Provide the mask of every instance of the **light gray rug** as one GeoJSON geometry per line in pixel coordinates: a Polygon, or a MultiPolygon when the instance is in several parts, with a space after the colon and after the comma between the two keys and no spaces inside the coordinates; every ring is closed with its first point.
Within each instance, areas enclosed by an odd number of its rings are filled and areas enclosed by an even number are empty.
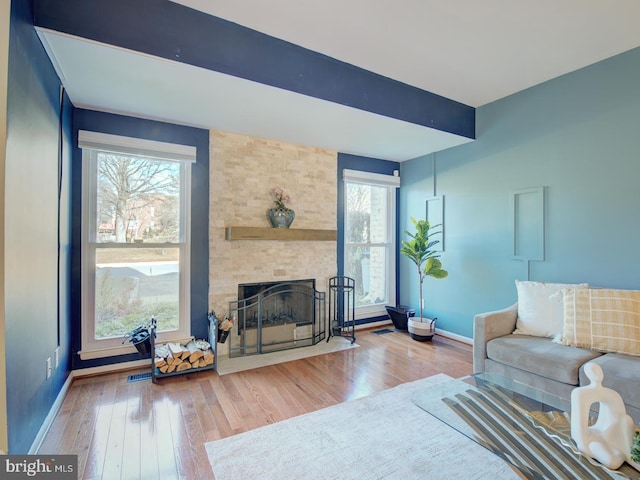
{"type": "Polygon", "coordinates": [[[259,478],[263,480],[317,480],[426,479],[484,479],[497,480],[522,478],[498,457],[444,424],[412,403],[411,396],[413,392],[452,379],[443,373],[361,398],[206,444],[207,452],[216,480],[259,478]]]}

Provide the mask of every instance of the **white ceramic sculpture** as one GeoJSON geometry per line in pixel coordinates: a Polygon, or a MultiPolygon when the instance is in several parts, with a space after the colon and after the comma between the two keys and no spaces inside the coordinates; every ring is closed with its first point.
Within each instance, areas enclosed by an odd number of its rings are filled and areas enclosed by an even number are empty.
{"type": "Polygon", "coordinates": [[[612,469],[618,469],[626,460],[631,462],[630,453],[634,432],[633,419],[627,414],[623,400],[617,392],[602,385],[603,375],[602,367],[593,363],[589,363],[584,366],[584,370],[591,383],[587,386],[577,388],[572,391],[571,398],[571,435],[580,451],[612,469]],[[590,407],[595,403],[599,403],[599,410],[597,420],[593,425],[589,426],[590,407]]]}

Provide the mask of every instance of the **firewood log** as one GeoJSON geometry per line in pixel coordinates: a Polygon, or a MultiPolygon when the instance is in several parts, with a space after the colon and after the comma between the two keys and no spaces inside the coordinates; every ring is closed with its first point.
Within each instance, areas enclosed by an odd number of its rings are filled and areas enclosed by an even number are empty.
{"type": "Polygon", "coordinates": [[[189,352],[188,360],[192,364],[201,358],[204,354],[197,345],[193,340],[188,343],[187,343],[186,347],[189,352]]]}
{"type": "Polygon", "coordinates": [[[184,348],[181,344],[172,342],[169,342],[167,345],[172,355],[175,357],[181,358],[183,351],[184,353],[184,348]]]}
{"type": "Polygon", "coordinates": [[[191,369],[191,365],[190,363],[185,361],[177,365],[176,370],[178,372],[180,372],[186,370],[191,369]]]}
{"type": "Polygon", "coordinates": [[[161,345],[156,345],[155,350],[155,356],[163,358],[166,358],[170,353],[168,346],[164,344],[159,344],[161,345]]]}
{"type": "Polygon", "coordinates": [[[204,353],[202,358],[206,361],[205,365],[212,365],[214,362],[214,355],[211,349],[209,349],[205,352],[204,353]]]}

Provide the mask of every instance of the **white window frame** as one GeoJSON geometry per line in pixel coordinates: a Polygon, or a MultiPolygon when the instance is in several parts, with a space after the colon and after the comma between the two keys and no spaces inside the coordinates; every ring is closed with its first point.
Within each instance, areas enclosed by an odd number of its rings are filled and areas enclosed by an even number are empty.
{"type": "MultiPolygon", "coordinates": [[[[343,216],[346,230],[347,215],[347,184],[361,184],[387,188],[387,241],[382,243],[369,243],[365,245],[388,248],[386,269],[387,273],[387,296],[388,302],[383,304],[360,306],[355,306],[355,319],[362,319],[386,315],[385,305],[396,306],[396,261],[397,243],[396,232],[397,228],[396,207],[396,190],[400,185],[400,178],[397,174],[388,175],[356,170],[343,169],[343,190],[345,194],[343,202],[343,216]]],[[[347,237],[345,232],[343,243],[344,258],[343,271],[346,272],[347,246],[347,237]]]]}
{"type": "Polygon", "coordinates": [[[190,337],[191,326],[190,311],[190,226],[191,204],[191,166],[196,160],[196,147],[86,131],[79,131],[78,146],[83,150],[82,165],[83,176],[82,185],[82,221],[81,262],[82,290],[81,294],[82,308],[81,337],[82,345],[79,354],[82,360],[112,356],[138,352],[130,343],[122,344],[122,338],[95,339],[95,266],[96,250],[100,248],[178,248],[180,252],[179,269],[179,326],[177,330],[157,333],[157,342],[179,341],[190,337]],[[129,243],[125,244],[97,242],[96,228],[97,174],[97,153],[104,151],[158,159],[180,163],[180,237],[178,243],[129,243]]]}

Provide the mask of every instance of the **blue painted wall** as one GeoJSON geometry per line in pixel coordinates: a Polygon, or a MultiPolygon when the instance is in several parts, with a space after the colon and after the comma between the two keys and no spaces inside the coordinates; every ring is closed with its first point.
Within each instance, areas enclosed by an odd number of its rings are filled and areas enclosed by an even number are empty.
{"type": "MultiPolygon", "coordinates": [[[[438,317],[439,328],[472,338],[472,317],[476,313],[505,307],[516,301],[515,279],[566,282],[588,282],[592,285],[640,290],[640,257],[638,253],[640,192],[640,48],[625,53],[479,108],[476,113],[477,141],[401,164],[401,220],[407,229],[409,215],[424,218],[425,198],[435,193],[445,195],[446,250],[442,255],[443,266],[451,273],[446,280],[425,280],[425,312],[438,317]],[[511,192],[516,189],[546,186],[546,259],[542,262],[527,263],[512,259],[511,192]]],[[[403,257],[400,264],[401,302],[418,306],[417,277],[403,257]]]]}
{"type": "MultiPolygon", "coordinates": [[[[61,91],[60,82],[33,28],[33,9],[31,0],[13,0],[11,4],[11,25],[9,51],[5,201],[5,322],[7,389],[8,447],[11,454],[23,454],[28,452],[71,370],[105,363],[104,361],[80,362],[76,354],[80,347],[79,280],[79,250],[80,194],[78,148],[74,149],[79,128],[197,146],[197,161],[192,170],[192,334],[199,337],[207,336],[208,282],[208,259],[209,158],[207,130],[198,129],[74,109],[66,94],[61,91]],[[45,361],[60,346],[60,362],[49,380],[45,380],[45,361]]],[[[110,358],[108,363],[140,358],[140,356],[110,358]]]]}
{"type": "Polygon", "coordinates": [[[69,316],[70,151],[72,106],[66,97],[61,105],[60,82],[33,29],[31,2],[14,0],[11,5],[7,122],[7,136],[5,198],[5,279],[6,353],[7,403],[9,453],[24,454],[29,450],[42,424],[69,374],[70,367],[69,346],[70,327],[69,316]],[[59,366],[48,381],[45,377],[46,358],[52,357],[59,344],[61,353],[59,366]],[[60,235],[58,235],[58,218],[60,218],[60,235]],[[59,177],[59,165],[63,173],[59,177]]]}
{"type": "Polygon", "coordinates": [[[72,216],[73,220],[72,251],[72,316],[73,334],[72,338],[73,358],[73,369],[137,360],[141,358],[137,353],[92,360],[81,360],[77,353],[81,348],[81,257],[82,165],[82,151],[77,146],[78,131],[83,130],[186,145],[195,146],[197,150],[196,162],[192,165],[191,196],[191,334],[197,338],[208,338],[208,328],[209,236],[209,131],[201,129],[136,118],[81,109],[75,109],[73,128],[74,147],[72,181],[74,194],[72,216]]]}

